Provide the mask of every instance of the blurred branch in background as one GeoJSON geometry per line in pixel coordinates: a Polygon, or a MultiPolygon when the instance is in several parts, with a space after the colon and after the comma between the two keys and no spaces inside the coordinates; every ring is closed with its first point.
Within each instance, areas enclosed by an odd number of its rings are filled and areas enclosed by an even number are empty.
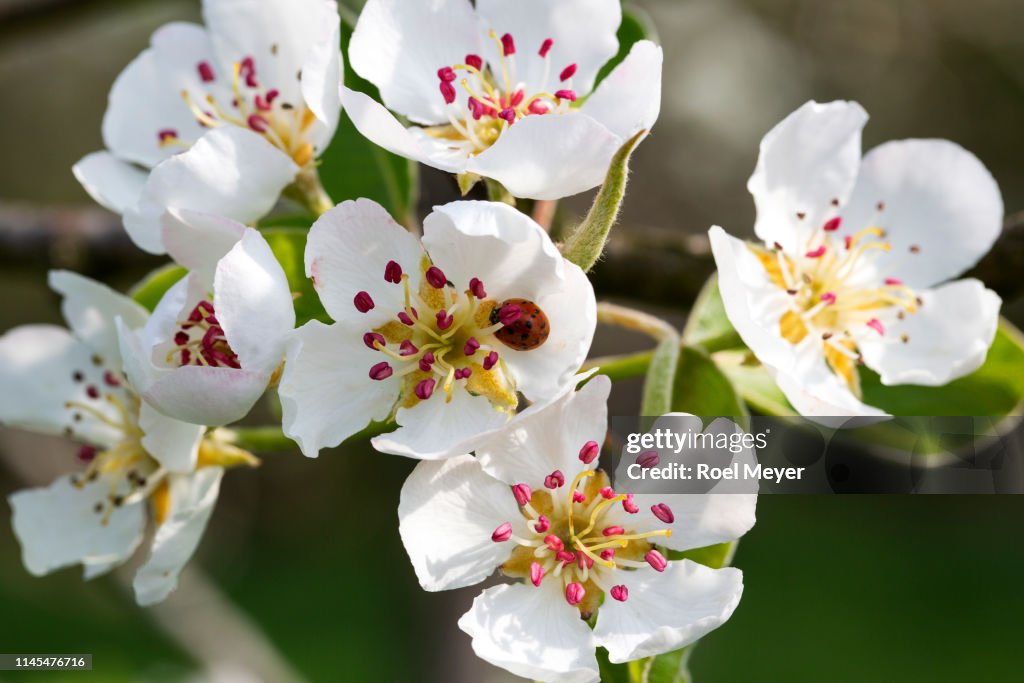
{"type": "MultiPolygon", "coordinates": [[[[101,209],[89,207],[46,208],[24,203],[0,202],[0,266],[30,262],[65,268],[121,269],[159,263],[159,259],[142,255],[131,243],[122,227],[120,218],[101,209]]],[[[605,254],[592,273],[596,289],[605,297],[626,297],[679,308],[686,308],[715,268],[705,233],[689,234],[676,228],[639,225],[621,225],[611,233],[605,254]]],[[[967,276],[979,278],[1008,302],[1024,294],[1024,280],[1019,276],[1024,269],[1024,210],[1007,216],[1002,235],[993,248],[967,276]]]]}

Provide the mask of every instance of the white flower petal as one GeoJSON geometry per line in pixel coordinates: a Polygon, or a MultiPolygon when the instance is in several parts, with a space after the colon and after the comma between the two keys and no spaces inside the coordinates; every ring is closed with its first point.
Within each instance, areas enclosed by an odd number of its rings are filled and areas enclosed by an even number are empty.
{"type": "Polygon", "coordinates": [[[157,254],[165,251],[160,243],[160,218],[168,208],[183,208],[220,215],[245,223],[255,222],[274,206],[281,191],[293,180],[299,169],[290,158],[257,133],[234,126],[227,126],[209,131],[188,150],[159,164],[151,173],[136,208],[125,213],[124,220],[126,230],[140,248],[157,254]]]}
{"type": "MultiPolygon", "coordinates": [[[[338,123],[342,106],[339,91],[343,78],[343,61],[340,44],[340,21],[335,7],[326,15],[320,39],[313,43],[302,70],[301,89],[304,100],[320,123],[314,139],[314,144],[319,155],[331,141],[338,123]]],[[[326,5],[334,3],[322,3],[326,5]]]]}
{"type": "Polygon", "coordinates": [[[243,369],[269,375],[283,362],[287,336],[295,326],[295,316],[290,288],[284,272],[267,242],[259,232],[251,228],[246,230],[242,238],[218,264],[214,284],[214,299],[217,319],[223,329],[229,345],[236,354],[243,369]]]}
{"type": "Polygon", "coordinates": [[[594,636],[576,608],[569,605],[562,594],[560,582],[543,581],[540,588],[525,584],[505,585],[486,589],[475,599],[472,608],[459,619],[458,626],[473,638],[472,647],[477,656],[516,675],[536,681],[567,683],[596,683],[599,679],[598,666],[594,652],[594,636]]]}
{"type": "Polygon", "coordinates": [[[823,104],[811,101],[802,106],[773,128],[762,140],[756,169],[748,182],[748,189],[753,195],[757,209],[756,235],[767,243],[779,242],[788,252],[797,250],[810,231],[819,229],[837,210],[831,205],[834,199],[844,204],[854,186],[861,158],[861,131],[867,120],[867,114],[858,103],[839,101],[823,104]],[[797,217],[798,212],[804,214],[803,220],[797,217]]]}
{"type": "Polygon", "coordinates": [[[712,249],[718,271],[718,284],[726,313],[731,323],[745,343],[762,363],[776,368],[789,369],[795,364],[795,351],[793,346],[781,336],[779,329],[780,318],[789,306],[786,293],[771,282],[763,267],[745,242],[730,236],[720,226],[714,226],[708,231],[712,249]]]}
{"type": "Polygon", "coordinates": [[[635,43],[626,58],[605,78],[591,97],[587,100],[580,111],[598,121],[622,139],[627,140],[642,129],[650,130],[659,117],[661,104],[663,52],[661,48],[647,39],[635,43]]]}
{"type": "Polygon", "coordinates": [[[204,532],[217,500],[223,470],[218,467],[206,467],[186,476],[176,475],[169,477],[170,512],[156,532],[149,558],[137,573],[133,584],[137,601],[140,605],[147,606],[163,601],[177,586],[179,574],[194,553],[204,532]]]}
{"type": "Polygon", "coordinates": [[[475,584],[490,576],[501,563],[508,559],[515,545],[513,541],[495,542],[491,540],[492,533],[505,522],[513,524],[513,533],[521,537],[529,535],[524,519],[508,486],[485,473],[478,462],[469,454],[442,461],[424,461],[417,466],[402,487],[398,513],[400,522],[399,531],[421,585],[425,590],[434,591],[453,589],[475,584]]]}
{"type": "Polygon", "coordinates": [[[220,63],[231,66],[250,56],[254,61],[256,78],[261,89],[279,89],[283,101],[299,106],[302,94],[299,76],[311,53],[329,39],[334,22],[338,22],[336,2],[322,0],[204,0],[203,15],[220,63]]]}
{"type": "Polygon", "coordinates": [[[417,128],[407,128],[382,105],[363,93],[341,87],[341,97],[346,113],[358,131],[373,143],[395,154],[447,172],[458,173],[465,169],[468,159],[464,153],[452,150],[442,141],[424,134],[417,128]]]}
{"type": "Polygon", "coordinates": [[[480,463],[488,473],[509,485],[524,483],[538,489],[548,474],[560,470],[569,482],[582,470],[597,467],[596,461],[588,467],[579,460],[579,453],[583,445],[590,441],[603,442],[607,427],[607,400],[612,384],[606,376],[596,376],[577,392],[571,388],[553,402],[539,407],[535,404],[512,419],[508,426],[494,434],[481,438],[475,450],[480,463]]]}
{"type": "Polygon", "coordinates": [[[109,488],[107,482],[100,480],[78,488],[71,483],[71,477],[61,477],[48,487],[19,491],[9,497],[14,531],[22,547],[23,562],[30,573],[40,576],[70,565],[87,561],[91,564],[123,562],[135,551],[145,523],[145,510],[142,504],[122,506],[113,510],[106,524],[102,523],[105,513],[96,511],[97,503],[108,503],[109,488]]]}
{"type": "MultiPolygon", "coordinates": [[[[597,73],[618,52],[619,46],[616,34],[622,18],[619,0],[518,0],[512,3],[505,0],[478,0],[476,5],[487,29],[492,30],[499,36],[510,32],[516,44],[515,67],[515,81],[525,83],[530,90],[553,92],[563,85],[571,85],[581,97],[591,93],[597,73]],[[542,43],[549,38],[554,41],[549,53],[551,62],[548,82],[543,81],[545,64],[539,53],[542,43]],[[563,84],[558,79],[562,70],[572,64],[577,64],[577,72],[570,81],[563,84]]],[[[498,53],[495,45],[488,44],[486,57],[497,64],[498,53]]]]}
{"type": "Polygon", "coordinates": [[[143,398],[164,414],[184,422],[214,426],[228,424],[244,418],[265,390],[269,379],[268,373],[223,367],[189,365],[171,369],[159,368],[155,380],[147,386],[137,388],[143,398]]]}
{"type": "Polygon", "coordinates": [[[438,68],[464,62],[466,54],[482,54],[484,32],[477,16],[468,0],[433,0],[411,3],[398,0],[368,0],[361,12],[349,45],[349,62],[355,72],[378,87],[383,103],[389,108],[418,123],[431,124],[446,122],[445,103],[439,89],[438,68]]]}
{"type": "Polygon", "coordinates": [[[305,254],[306,275],[311,278],[325,308],[334,320],[351,322],[361,328],[360,335],[393,319],[404,307],[404,289],[402,285],[388,282],[383,278],[388,261],[395,260],[411,278],[410,287],[414,290],[418,286],[423,250],[418,240],[394,221],[385,209],[371,200],[345,201],[322,215],[310,229],[305,254]],[[359,313],[354,304],[355,295],[364,291],[371,295],[375,307],[366,313],[359,313]]]}
{"type": "Polygon", "coordinates": [[[598,186],[604,181],[612,158],[624,141],[599,122],[579,111],[560,115],[527,116],[506,129],[494,145],[469,161],[465,170],[498,181],[515,197],[534,199],[558,199],[580,193],[598,186]]]}
{"type": "MultiPolygon", "coordinates": [[[[854,396],[847,385],[826,365],[823,357],[816,353],[791,373],[768,368],[780,389],[797,412],[820,424],[832,427],[851,426],[850,417],[874,418],[887,417],[887,413],[865,404],[854,396]]],[[[857,423],[863,425],[872,424],[873,420],[857,423]]]]}
{"type": "Polygon", "coordinates": [[[438,390],[430,399],[418,402],[413,408],[400,407],[394,419],[400,425],[397,430],[374,438],[371,443],[377,450],[387,453],[428,460],[448,458],[469,452],[482,434],[498,429],[508,422],[507,414],[495,409],[488,398],[481,395],[475,396],[458,386],[452,393],[451,401],[447,402],[444,394],[438,390]]]}
{"type": "Polygon", "coordinates": [[[489,297],[499,302],[509,298],[525,298],[539,305],[549,319],[550,335],[542,346],[526,352],[503,348],[498,352],[517,378],[518,389],[531,401],[542,401],[555,395],[570,382],[589,350],[596,324],[596,303],[592,285],[580,269],[563,258],[546,233],[530,218],[503,203],[459,201],[438,207],[424,221],[424,243],[433,260],[458,287],[464,287],[473,276],[483,281],[489,297]]]}
{"type": "Polygon", "coordinates": [[[242,224],[223,216],[177,208],[167,210],[160,218],[162,245],[173,259],[190,270],[199,273],[200,280],[212,283],[217,262],[227,254],[241,238],[247,227],[242,224]]]}
{"type": "Polygon", "coordinates": [[[955,277],[971,267],[990,249],[1002,230],[1003,204],[998,186],[991,174],[975,156],[955,143],[944,140],[901,140],[880,145],[865,155],[855,189],[843,218],[851,231],[876,224],[887,231],[886,240],[892,244],[891,252],[873,252],[871,263],[879,278],[895,277],[912,287],[928,287],[955,277]],[[919,253],[910,253],[911,246],[920,247],[919,253]],[[884,210],[878,211],[878,202],[884,202],[884,210]]]}
{"type": "Polygon", "coordinates": [[[62,295],[62,314],[76,337],[102,356],[106,365],[116,369],[120,369],[120,356],[115,319],[120,317],[129,328],[143,327],[149,316],[148,311],[130,298],[121,294],[98,282],[69,271],[57,270],[49,272],[48,283],[51,289],[62,295]]]}
{"type": "Polygon", "coordinates": [[[625,517],[626,521],[633,522],[632,531],[639,533],[649,530],[671,528],[673,535],[658,542],[672,550],[683,551],[736,540],[752,528],[755,522],[757,495],[737,493],[712,493],[708,494],[634,494],[634,501],[640,508],[640,513],[625,517]],[[673,523],[667,524],[659,520],[650,513],[651,507],[662,502],[671,508],[675,519],[673,523]]]}
{"type": "Polygon", "coordinates": [[[624,602],[606,598],[600,609],[594,635],[597,642],[608,650],[610,662],[621,663],[661,654],[682,648],[717,628],[729,619],[739,602],[743,591],[742,572],[734,568],[713,569],[686,560],[670,563],[664,572],[647,571],[623,572],[621,582],[629,588],[629,599],[624,602]]]}
{"type": "Polygon", "coordinates": [[[145,402],[141,402],[139,414],[139,427],[145,433],[140,442],[148,453],[170,472],[189,473],[195,469],[199,446],[205,427],[198,425],[179,421],[164,415],[145,402]]]}
{"type": "MultiPolygon", "coordinates": [[[[111,89],[108,107],[104,116],[102,129],[105,146],[119,158],[151,167],[180,150],[174,146],[161,146],[159,133],[163,130],[173,130],[182,141],[191,142],[202,136],[202,129],[181,96],[182,92],[207,93],[212,89],[200,79],[198,68],[200,62],[212,63],[214,59],[208,34],[203,28],[194,24],[175,22],[162,27],[153,34],[150,48],[144,51],[121,72],[111,89]]],[[[227,87],[227,74],[221,74],[220,90],[227,87]]]]}
{"type": "Polygon", "coordinates": [[[86,385],[102,382],[102,369],[97,369],[92,362],[94,351],[77,340],[65,329],[49,325],[28,325],[15,328],[0,336],[0,402],[0,423],[50,434],[65,434],[70,428],[77,439],[100,445],[112,445],[120,439],[121,433],[96,419],[73,420],[74,411],[64,405],[69,401],[88,403],[114,418],[116,414],[106,402],[90,401],[86,395],[86,385]],[[82,372],[85,378],[82,382],[74,382],[75,372],[82,372]]]}
{"type": "Polygon", "coordinates": [[[122,214],[137,203],[149,173],[130,163],[121,160],[109,152],[101,151],[88,154],[73,166],[72,171],[76,178],[90,196],[102,206],[118,214],[122,214]]]}
{"type": "Polygon", "coordinates": [[[920,292],[922,304],[916,313],[906,315],[902,321],[894,320],[886,325],[884,336],[868,337],[859,343],[866,365],[880,373],[882,383],[887,385],[908,384],[939,386],[971,373],[983,364],[998,327],[1001,299],[977,280],[965,279],[920,292]],[[909,339],[901,344],[900,337],[905,334],[909,339]]]}
{"type": "Polygon", "coordinates": [[[289,344],[284,372],[279,386],[285,434],[297,442],[305,455],[315,457],[321,449],[335,446],[371,423],[387,419],[398,397],[402,380],[394,376],[382,381],[371,380],[368,375],[369,368],[382,359],[381,353],[370,350],[363,344],[359,330],[351,324],[339,323],[329,326],[313,320],[295,331],[289,344]]]}

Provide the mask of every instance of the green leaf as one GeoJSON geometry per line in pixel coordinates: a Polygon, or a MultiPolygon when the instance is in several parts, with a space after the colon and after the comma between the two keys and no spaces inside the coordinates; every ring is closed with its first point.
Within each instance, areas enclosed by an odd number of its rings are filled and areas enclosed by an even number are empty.
{"type": "Polygon", "coordinates": [[[672,411],[676,373],[680,355],[680,344],[678,335],[673,332],[665,336],[659,343],[655,350],[646,374],[641,405],[641,415],[653,417],[662,415],[672,411]]]}
{"type": "MultiPolygon", "coordinates": [[[[320,180],[329,195],[337,202],[364,197],[380,203],[400,222],[407,225],[414,218],[418,193],[418,166],[413,162],[388,152],[370,142],[357,131],[347,116],[343,114],[331,144],[322,157],[319,169],[320,180]]],[[[351,69],[346,69],[345,82],[348,87],[363,92],[379,100],[379,95],[374,87],[354,74],[351,69]]],[[[346,53],[352,28],[342,26],[342,48],[346,53]]]]}
{"type": "Polygon", "coordinates": [[[671,408],[673,412],[684,412],[699,416],[729,416],[744,417],[748,415],[747,409],[728,376],[717,366],[703,349],[688,347],[684,347],[680,356],[676,372],[671,408]]]}
{"type": "Polygon", "coordinates": [[[747,349],[716,352],[712,357],[716,364],[730,380],[745,404],[764,415],[782,415],[791,416],[797,414],[767,371],[747,349]]]}
{"type": "Polygon", "coordinates": [[[714,569],[719,569],[730,565],[739,541],[732,541],[685,551],[669,551],[668,555],[671,560],[680,560],[687,559],[714,569]]]}
{"type": "Polygon", "coordinates": [[[743,347],[743,342],[727,317],[718,286],[717,274],[713,274],[705,283],[692,306],[683,334],[683,341],[689,346],[700,346],[710,353],[726,349],[743,347]]]}
{"type": "Polygon", "coordinates": [[[313,319],[329,323],[331,320],[324,309],[310,279],[305,276],[304,256],[307,234],[305,230],[278,227],[265,229],[261,231],[284,271],[295,300],[296,326],[300,326],[313,319]]]}
{"type": "Polygon", "coordinates": [[[160,300],[171,287],[187,275],[187,270],[183,267],[173,263],[169,263],[152,271],[129,291],[129,296],[149,311],[153,311],[160,300]]]}
{"type": "Polygon", "coordinates": [[[642,130],[626,141],[613,157],[605,180],[587,216],[566,241],[562,248],[565,258],[576,264],[586,273],[596,264],[602,253],[609,233],[617,218],[625,193],[628,175],[628,166],[630,157],[633,151],[646,134],[647,130],[642,130]]]}
{"type": "Polygon", "coordinates": [[[623,8],[622,22],[617,33],[619,44],[619,52],[614,58],[605,64],[599,72],[596,83],[600,83],[612,70],[622,62],[629,53],[635,43],[644,39],[656,39],[656,31],[654,22],[647,12],[632,3],[626,3],[623,8]]]}
{"type": "Polygon", "coordinates": [[[983,366],[973,373],[941,387],[928,387],[908,385],[883,387],[877,374],[862,368],[861,379],[865,402],[895,415],[978,415],[1003,416],[1019,412],[1024,400],[1024,334],[1007,321],[1001,320],[995,339],[983,366]]]}

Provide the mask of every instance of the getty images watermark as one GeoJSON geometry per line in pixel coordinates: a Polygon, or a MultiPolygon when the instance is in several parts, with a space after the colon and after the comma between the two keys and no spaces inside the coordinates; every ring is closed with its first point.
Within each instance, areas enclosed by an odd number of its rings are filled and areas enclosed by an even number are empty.
{"type": "Polygon", "coordinates": [[[1020,418],[956,417],[908,417],[865,420],[836,418],[823,424],[800,418],[772,418],[762,417],[714,418],[677,414],[653,419],[612,417],[612,440],[617,442],[611,471],[612,480],[637,492],[664,493],[1024,493],[1024,432],[1020,418]]]}

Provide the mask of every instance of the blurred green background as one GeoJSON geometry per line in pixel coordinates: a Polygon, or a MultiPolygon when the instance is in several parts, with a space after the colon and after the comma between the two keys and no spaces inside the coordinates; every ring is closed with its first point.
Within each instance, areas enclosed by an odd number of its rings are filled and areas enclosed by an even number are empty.
{"type": "MultiPolygon", "coordinates": [[[[396,533],[397,493],[413,462],[354,447],[309,461],[296,454],[267,457],[261,469],[229,473],[212,525],[180,590],[163,607],[145,612],[133,605],[121,574],[84,585],[75,569],[37,580],[22,568],[6,505],[0,505],[0,652],[94,653],[93,673],[0,673],[0,681],[212,681],[232,683],[299,681],[437,681],[499,683],[510,676],[477,660],[455,623],[478,590],[429,595],[419,590],[396,533]]],[[[870,111],[865,146],[900,137],[946,137],[974,151],[997,176],[1009,211],[1024,209],[1024,47],[1019,0],[652,0],[638,4],[650,14],[666,52],[664,108],[654,135],[638,152],[621,232],[650,230],[697,236],[715,222],[736,233],[749,232],[754,208],[745,188],[762,134],[806,99],[856,98],[870,111]]],[[[735,563],[745,571],[745,597],[730,623],[701,642],[692,663],[695,682],[1018,681],[1024,666],[1021,638],[1024,497],[764,497],[759,502],[758,524],[741,544],[735,563]]],[[[82,154],[100,148],[99,126],[110,82],[162,22],[199,16],[192,0],[0,0],[0,274],[0,331],[28,322],[58,321],[57,302],[42,286],[46,268],[71,266],[123,289],[155,263],[104,230],[110,218],[93,210],[68,169],[82,154]],[[54,229],[44,241],[31,231],[42,207],[54,229]],[[83,253],[72,231],[85,234],[92,246],[83,253]]],[[[0,495],[43,482],[74,465],[74,448],[62,442],[0,429],[0,495]]],[[[594,355],[643,347],[643,340],[600,329],[594,355]]],[[[439,173],[423,172],[424,205],[453,198],[452,186],[439,173]]],[[[611,414],[635,414],[640,386],[632,381],[615,388],[611,414]]],[[[650,270],[668,282],[688,276],[651,254],[650,270]]],[[[578,197],[562,207],[569,217],[585,210],[589,197],[578,197]]],[[[664,311],[680,322],[689,302],[681,299],[664,311]]],[[[645,296],[612,278],[618,298],[645,296]]],[[[1007,301],[1009,317],[1021,322],[1022,302],[1007,301]]]]}

